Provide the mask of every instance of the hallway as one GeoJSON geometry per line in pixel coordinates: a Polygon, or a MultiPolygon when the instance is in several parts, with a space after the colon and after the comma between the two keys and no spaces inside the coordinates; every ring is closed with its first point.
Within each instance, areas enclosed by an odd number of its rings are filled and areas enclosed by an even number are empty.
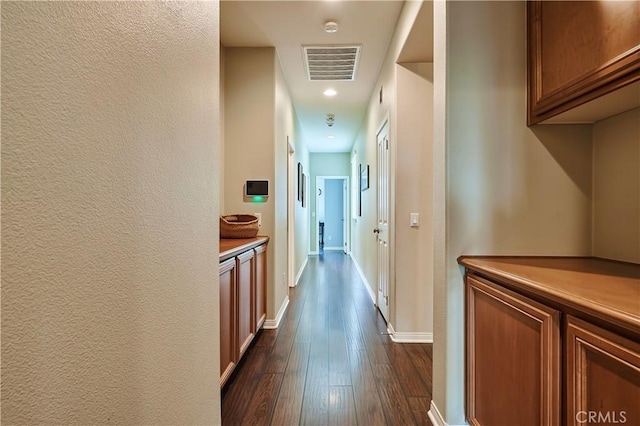
{"type": "Polygon", "coordinates": [[[427,416],[431,399],[432,344],[394,344],[385,334],[385,323],[373,304],[349,256],[336,252],[329,252],[322,256],[311,257],[298,286],[289,290],[290,304],[278,330],[263,330],[257,337],[222,393],[222,425],[246,424],[251,425],[265,424],[280,425],[310,424],[323,425],[403,425],[416,424],[431,425],[427,416]]]}

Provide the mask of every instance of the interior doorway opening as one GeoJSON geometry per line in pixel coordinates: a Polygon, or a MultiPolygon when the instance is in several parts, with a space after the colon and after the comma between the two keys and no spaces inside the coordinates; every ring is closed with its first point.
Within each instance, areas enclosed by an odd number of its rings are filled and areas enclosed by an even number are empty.
{"type": "Polygon", "coordinates": [[[349,206],[349,176],[318,176],[316,179],[316,210],[315,214],[317,235],[315,239],[316,243],[315,252],[321,255],[326,251],[341,251],[345,254],[349,254],[350,250],[350,230],[348,218],[349,206]]]}

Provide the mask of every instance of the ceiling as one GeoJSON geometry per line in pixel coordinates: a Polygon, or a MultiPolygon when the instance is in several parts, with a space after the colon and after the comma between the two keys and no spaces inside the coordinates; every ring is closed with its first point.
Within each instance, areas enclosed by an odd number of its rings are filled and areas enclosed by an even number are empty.
{"type": "MultiPolygon", "coordinates": [[[[221,2],[221,42],[226,47],[275,47],[277,52],[302,130],[306,142],[310,152],[346,152],[350,151],[363,119],[391,38],[403,5],[403,1],[345,1],[335,0],[313,1],[238,1],[229,0],[221,2]],[[309,81],[303,61],[303,47],[307,45],[362,45],[355,81],[309,81]],[[323,24],[329,20],[338,22],[339,28],[336,33],[325,33],[323,24]],[[339,93],[330,99],[322,94],[326,88],[333,88],[339,93]],[[328,113],[335,114],[335,125],[327,127],[326,120],[328,113]],[[326,136],[335,136],[331,140],[326,136]]],[[[408,55],[415,55],[414,50],[406,49],[408,55]]]]}

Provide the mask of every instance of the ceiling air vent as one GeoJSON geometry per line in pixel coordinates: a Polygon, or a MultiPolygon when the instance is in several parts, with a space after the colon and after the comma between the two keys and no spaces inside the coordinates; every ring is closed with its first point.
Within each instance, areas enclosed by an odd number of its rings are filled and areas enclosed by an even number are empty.
{"type": "Polygon", "coordinates": [[[309,80],[314,81],[351,81],[355,79],[361,46],[303,46],[306,69],[309,80]]]}

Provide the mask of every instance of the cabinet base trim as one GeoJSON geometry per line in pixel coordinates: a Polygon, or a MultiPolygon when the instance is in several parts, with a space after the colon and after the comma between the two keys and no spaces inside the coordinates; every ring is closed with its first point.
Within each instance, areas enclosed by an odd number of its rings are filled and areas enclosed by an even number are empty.
{"type": "Polygon", "coordinates": [[[365,285],[365,287],[369,294],[374,304],[376,303],[376,300],[375,295],[364,274],[362,270],[355,259],[351,254],[349,254],[357,271],[360,276],[361,279],[365,285]]]}
{"type": "Polygon", "coordinates": [[[297,274],[296,275],[294,283],[294,286],[297,286],[302,275],[308,263],[308,256],[306,256],[304,261],[297,274]]]}
{"type": "Polygon", "coordinates": [[[390,334],[391,340],[395,343],[433,343],[433,333],[423,332],[401,332],[395,331],[391,323],[388,323],[387,329],[390,334]]]}
{"type": "Polygon", "coordinates": [[[289,298],[287,294],[277,314],[275,319],[269,319],[265,320],[263,327],[265,329],[277,329],[287,308],[289,303],[289,298]]]}

